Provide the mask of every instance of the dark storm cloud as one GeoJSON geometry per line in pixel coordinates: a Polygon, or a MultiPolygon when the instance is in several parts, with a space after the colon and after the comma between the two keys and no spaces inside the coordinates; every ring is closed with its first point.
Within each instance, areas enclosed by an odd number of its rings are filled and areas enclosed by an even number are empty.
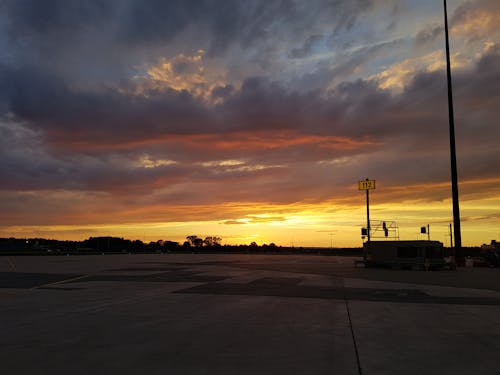
{"type": "MultiPolygon", "coordinates": [[[[238,2],[239,6],[234,6],[234,2],[224,2],[222,7],[219,2],[211,12],[212,18],[211,29],[214,35],[214,41],[212,45],[212,52],[224,51],[229,45],[236,42],[243,48],[249,48],[257,42],[261,42],[267,38],[271,41],[276,37],[281,38],[285,36],[289,38],[302,37],[305,33],[311,40],[310,31],[312,25],[327,24],[335,31],[351,28],[361,14],[372,6],[372,0],[356,0],[352,1],[336,0],[316,0],[305,2],[297,0],[283,0],[279,1],[266,1],[238,2]]],[[[214,5],[217,1],[210,3],[214,5]]]]}
{"type": "Polygon", "coordinates": [[[211,97],[214,99],[225,99],[229,98],[234,91],[234,87],[231,85],[226,85],[224,86],[219,86],[213,89],[211,93],[211,97]]]}
{"type": "MultiPolygon", "coordinates": [[[[5,38],[8,57],[0,61],[0,81],[3,89],[0,95],[0,112],[14,114],[20,120],[53,133],[69,130],[76,136],[85,132],[94,137],[101,131],[119,129],[123,136],[138,136],[138,133],[155,134],[160,131],[175,132],[199,131],[198,125],[208,130],[231,127],[223,119],[215,126],[205,108],[187,92],[176,92],[172,90],[150,90],[145,97],[125,95],[116,85],[122,81],[128,90],[127,80],[136,73],[138,64],[154,61],[171,46],[167,44],[180,33],[190,28],[195,28],[195,37],[205,44],[211,54],[224,54],[229,47],[235,45],[245,48],[255,47],[261,64],[266,65],[283,38],[301,37],[313,23],[329,23],[334,31],[351,27],[359,14],[371,6],[371,0],[329,1],[317,0],[307,3],[289,0],[271,1],[233,2],[208,0],[190,1],[97,1],[79,2],[55,0],[45,1],[21,0],[2,2],[1,26],[5,38]],[[270,45],[257,48],[256,43],[266,43],[270,45]]],[[[213,91],[214,98],[226,98],[232,91],[229,84],[213,91]]],[[[174,72],[187,72],[181,61],[173,66],[174,72]]],[[[253,78],[248,78],[240,97],[246,95],[253,78]]],[[[272,111],[279,115],[287,107],[274,100],[275,104],[282,107],[272,111]]],[[[289,100],[296,94],[285,93],[289,100]]]]}
{"type": "Polygon", "coordinates": [[[314,34],[307,38],[303,45],[299,48],[293,48],[291,52],[290,53],[290,57],[293,58],[303,58],[310,54],[314,47],[323,39],[323,35],[314,34]]]}
{"type": "MultiPolygon", "coordinates": [[[[43,1],[31,0],[4,0],[0,6],[8,25],[8,35],[14,40],[26,42],[25,38],[33,38],[38,41],[48,37],[55,38],[54,42],[69,41],[79,34],[91,33],[96,28],[102,32],[112,34],[114,42],[132,46],[137,45],[165,43],[192,25],[198,34],[208,34],[211,39],[211,50],[223,52],[230,44],[235,43],[247,48],[264,37],[272,36],[271,32],[277,26],[290,30],[294,34],[311,25],[311,21],[322,22],[328,19],[336,30],[352,27],[360,12],[370,8],[372,0],[347,1],[343,0],[316,0],[305,3],[297,0],[256,1],[184,0],[151,0],[146,2],[139,0],[104,0],[74,1],[52,0],[43,1]]],[[[60,44],[61,50],[69,46],[60,44]]]]}
{"type": "Polygon", "coordinates": [[[305,91],[325,88],[325,82],[336,85],[346,81],[344,77],[351,77],[356,72],[373,65],[373,61],[391,54],[404,44],[406,40],[400,39],[396,39],[378,43],[371,45],[362,47],[355,50],[336,54],[332,61],[325,61],[321,62],[314,68],[297,78],[291,85],[298,90],[305,91]]]}
{"type": "Polygon", "coordinates": [[[113,13],[113,2],[102,0],[71,1],[59,0],[46,0],[42,1],[30,0],[4,0],[0,6],[2,12],[8,21],[8,29],[12,38],[24,38],[32,36],[53,35],[61,33],[70,34],[75,33],[92,26],[104,24],[113,13]]]}
{"type": "Polygon", "coordinates": [[[168,41],[179,32],[192,23],[200,22],[203,17],[210,9],[209,1],[203,0],[193,0],[189,1],[177,0],[168,1],[154,0],[145,2],[144,1],[126,1],[126,5],[118,35],[126,43],[156,43],[159,41],[168,41]]]}
{"type": "Polygon", "coordinates": [[[430,25],[425,28],[419,31],[417,35],[416,36],[416,41],[417,45],[423,45],[429,42],[433,41],[439,37],[441,37],[444,32],[444,27],[440,25],[430,25]]]}
{"type": "Polygon", "coordinates": [[[318,93],[308,93],[304,94],[296,92],[289,92],[286,88],[275,82],[263,77],[253,77],[245,80],[242,85],[241,89],[232,96],[217,108],[226,120],[228,125],[234,130],[267,129],[294,128],[302,127],[304,116],[308,116],[307,107],[316,106],[316,100],[319,99],[318,93]]]}
{"type": "Polygon", "coordinates": [[[25,66],[18,68],[0,68],[0,83],[4,89],[0,95],[5,111],[13,114],[18,118],[31,124],[37,128],[43,128],[49,133],[65,133],[92,138],[101,136],[105,137],[114,135],[115,139],[146,136],[164,131],[182,133],[198,130],[196,124],[209,122],[210,116],[192,97],[188,92],[169,89],[161,91],[152,90],[143,95],[132,96],[120,93],[118,89],[105,89],[85,92],[72,89],[62,80],[56,76],[33,66],[25,66]]]}
{"type": "Polygon", "coordinates": [[[0,126],[0,157],[2,161],[0,165],[0,190],[39,190],[56,189],[100,191],[115,191],[126,190],[132,192],[143,190],[147,185],[161,180],[165,183],[175,181],[182,173],[176,165],[147,169],[133,164],[139,160],[140,155],[125,155],[109,154],[103,155],[73,154],[64,156],[56,155],[44,144],[40,134],[17,124],[2,122],[0,126]]]}
{"type": "MultiPolygon", "coordinates": [[[[441,110],[446,104],[444,80],[442,71],[418,74],[402,95],[393,95],[378,88],[376,82],[360,80],[341,84],[326,94],[318,90],[304,93],[290,90],[278,83],[263,77],[246,79],[239,91],[229,87],[216,89],[212,95],[226,98],[223,103],[214,107],[208,107],[185,91],[165,90],[151,90],[146,95],[131,95],[112,89],[85,92],[72,90],[62,81],[51,75],[44,74],[35,68],[6,69],[0,76],[3,89],[1,97],[6,111],[35,129],[44,129],[49,137],[73,140],[120,142],[130,140],[148,139],[166,134],[194,134],[198,133],[217,134],[254,130],[267,130],[294,129],[305,134],[333,135],[381,140],[407,135],[419,139],[420,135],[441,135],[443,131],[434,125],[435,121],[446,121],[446,111],[441,110]]],[[[454,76],[457,99],[472,111],[458,112],[465,117],[481,114],[480,107],[490,108],[489,103],[498,99],[494,83],[498,81],[500,61],[497,50],[493,48],[480,60],[475,70],[459,72],[454,76]]]]}
{"type": "MultiPolygon", "coordinates": [[[[218,104],[209,104],[189,92],[170,88],[146,87],[140,94],[129,80],[87,86],[87,62],[98,60],[91,69],[113,69],[115,61],[126,60],[119,70],[140,60],[132,56],[156,55],[147,48],[173,40],[190,27],[206,32],[202,35],[212,56],[227,54],[234,45],[274,55],[284,33],[299,37],[294,48],[282,50],[296,58],[308,56],[323,40],[320,35],[307,30],[315,16],[320,22],[332,16],[331,34],[351,28],[361,11],[370,7],[370,1],[331,1],[324,7],[322,2],[279,1],[273,2],[156,1],[88,2],[78,6],[76,2],[3,2],[2,17],[10,20],[8,30],[12,44],[11,57],[0,66],[0,109],[4,118],[1,145],[1,188],[7,190],[69,189],[88,191],[118,192],[120,196],[166,189],[153,198],[163,202],[254,200],[289,202],[306,198],[320,200],[332,195],[331,186],[348,186],[360,176],[376,171],[379,177],[396,184],[403,177],[409,184],[447,179],[447,117],[445,77],[443,71],[418,73],[400,95],[381,90],[375,80],[362,79],[338,83],[328,91],[324,87],[335,78],[340,79],[401,45],[401,40],[380,43],[348,53],[313,74],[305,73],[286,82],[276,80],[271,70],[266,76],[244,75],[239,86],[228,83],[211,90],[211,96],[218,104]],[[147,154],[158,167],[147,168],[139,162],[147,154]],[[112,44],[89,43],[98,34],[112,44]],[[82,70],[74,70],[73,59],[83,59],[82,70]],[[234,166],[216,162],[236,159],[234,166]],[[83,45],[89,54],[78,54],[83,45]],[[127,48],[114,48],[114,42],[127,48]],[[161,166],[160,160],[173,161],[161,166]]],[[[473,69],[454,72],[458,144],[464,177],[482,178],[494,175],[498,165],[496,108],[500,107],[497,83],[500,79],[500,58],[498,48],[492,47],[473,69]]],[[[193,67],[180,63],[172,66],[176,73],[189,73],[193,67]]]]}
{"type": "MultiPolygon", "coordinates": [[[[68,87],[84,88],[115,85],[119,82],[127,81],[136,74],[142,74],[141,69],[156,64],[162,57],[171,57],[182,53],[189,54],[200,49],[205,50],[207,59],[227,58],[228,68],[234,70],[238,81],[249,75],[243,67],[253,64],[253,69],[266,70],[281,69],[277,59],[286,57],[293,48],[301,48],[290,43],[307,43],[306,39],[311,37],[311,28],[323,27],[336,32],[349,29],[360,15],[371,7],[372,0],[316,0],[305,2],[297,0],[285,0],[267,1],[179,0],[167,1],[153,0],[145,2],[141,0],[69,1],[6,0],[1,3],[0,22],[0,63],[13,66],[34,65],[43,71],[47,71],[65,81],[68,87]]],[[[182,66],[176,65],[176,71],[182,70],[182,66]]]]}

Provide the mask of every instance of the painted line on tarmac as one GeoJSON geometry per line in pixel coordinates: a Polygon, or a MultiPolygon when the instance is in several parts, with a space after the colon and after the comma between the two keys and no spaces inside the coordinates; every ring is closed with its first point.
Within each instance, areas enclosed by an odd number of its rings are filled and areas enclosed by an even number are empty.
{"type": "MultiPolygon", "coordinates": [[[[68,311],[68,313],[97,313],[102,312],[108,309],[117,307],[125,305],[131,305],[143,302],[154,299],[171,294],[173,290],[169,289],[159,288],[148,293],[133,297],[127,297],[116,300],[105,302],[99,303],[95,305],[85,306],[68,311]]],[[[193,284],[197,284],[201,285],[202,283],[190,283],[193,284]]]]}
{"type": "Polygon", "coordinates": [[[81,275],[83,276],[78,276],[73,278],[62,280],[55,282],[44,284],[32,287],[30,290],[34,290],[40,288],[45,288],[58,285],[67,283],[82,279],[87,278],[92,275],[81,275]]]}

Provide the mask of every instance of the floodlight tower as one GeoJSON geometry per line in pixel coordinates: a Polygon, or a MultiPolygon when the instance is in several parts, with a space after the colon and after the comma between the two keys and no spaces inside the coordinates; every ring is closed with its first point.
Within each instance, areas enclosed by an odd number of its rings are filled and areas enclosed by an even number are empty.
{"type": "Polygon", "coordinates": [[[444,0],[444,12],[445,30],[446,48],[447,70],[448,107],[449,111],[449,124],[450,146],[451,173],[452,189],[453,213],[455,249],[455,256],[457,261],[461,264],[462,253],[461,249],[462,243],[461,239],[460,216],[459,206],[458,185],[457,166],[456,155],[455,138],[454,119],[453,100],[452,91],[451,72],[448,24],[447,9],[447,5],[446,0],[444,0]]]}

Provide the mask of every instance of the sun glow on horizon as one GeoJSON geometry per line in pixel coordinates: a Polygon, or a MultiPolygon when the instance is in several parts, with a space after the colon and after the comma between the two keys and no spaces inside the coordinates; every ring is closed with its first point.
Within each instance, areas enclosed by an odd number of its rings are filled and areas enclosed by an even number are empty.
{"type": "MultiPolygon", "coordinates": [[[[94,236],[114,236],[145,241],[172,240],[182,244],[187,236],[194,234],[200,237],[216,235],[222,237],[222,243],[234,245],[256,242],[260,245],[272,243],[283,246],[308,247],[329,247],[333,241],[335,247],[356,247],[362,245],[360,228],[366,225],[366,208],[364,204],[364,197],[360,195],[358,205],[335,205],[330,202],[319,204],[270,205],[254,206],[255,211],[236,218],[216,220],[179,221],[89,225],[63,225],[13,226],[1,227],[0,237],[40,237],[64,240],[80,240],[94,236]]],[[[450,199],[438,202],[429,202],[377,203],[375,195],[372,199],[371,212],[372,222],[394,222],[398,225],[400,239],[422,239],[418,229],[430,223],[433,239],[449,244],[449,224],[451,220],[450,199]]],[[[497,237],[500,215],[496,207],[500,206],[500,195],[488,199],[470,200],[462,203],[462,221],[464,246],[477,246],[497,237]]],[[[242,204],[240,208],[248,209],[249,204],[242,204]]]]}

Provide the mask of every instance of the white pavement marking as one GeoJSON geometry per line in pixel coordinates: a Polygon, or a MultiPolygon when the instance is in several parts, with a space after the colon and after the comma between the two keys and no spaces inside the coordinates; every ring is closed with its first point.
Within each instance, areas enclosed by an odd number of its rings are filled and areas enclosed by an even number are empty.
{"type": "Polygon", "coordinates": [[[57,285],[66,283],[78,280],[88,277],[92,275],[83,275],[81,276],[80,276],[68,279],[62,280],[55,282],[40,285],[35,286],[31,288],[29,289],[32,290],[40,288],[44,288],[57,285]]]}
{"type": "MultiPolygon", "coordinates": [[[[94,313],[101,312],[109,308],[112,308],[117,306],[134,304],[154,299],[164,295],[171,294],[173,291],[186,288],[186,284],[181,286],[177,286],[175,289],[165,288],[157,289],[152,292],[143,294],[139,296],[133,297],[128,297],[119,299],[112,301],[97,304],[97,305],[86,306],[68,311],[70,313],[94,313]]],[[[188,283],[191,284],[187,287],[192,287],[204,284],[205,283],[188,283]]]]}

